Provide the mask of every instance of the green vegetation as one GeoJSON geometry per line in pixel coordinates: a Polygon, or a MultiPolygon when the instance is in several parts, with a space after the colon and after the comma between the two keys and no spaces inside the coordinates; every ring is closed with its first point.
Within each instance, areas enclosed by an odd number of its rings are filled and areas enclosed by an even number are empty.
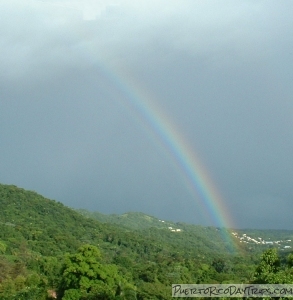
{"type": "MultiPolygon", "coordinates": [[[[271,244],[258,245],[244,244],[232,234],[233,230],[164,221],[141,213],[128,213],[120,216],[116,215],[107,216],[99,213],[93,213],[83,210],[73,210],[56,201],[49,200],[33,192],[9,185],[0,185],[0,300],[29,299],[35,300],[50,299],[79,299],[83,300],[98,299],[171,299],[171,284],[179,283],[292,283],[293,254],[290,254],[290,247],[286,250],[271,248],[271,244]],[[227,234],[239,248],[238,252],[233,251],[226,239],[227,234]]],[[[245,231],[251,236],[257,235],[269,240],[291,239],[292,232],[274,231],[270,237],[268,231],[245,231]]]]}
{"type": "Polygon", "coordinates": [[[266,251],[262,254],[260,262],[256,269],[253,282],[261,284],[286,284],[293,283],[293,275],[292,262],[293,254],[290,254],[287,258],[282,264],[276,248],[273,248],[266,251]]]}

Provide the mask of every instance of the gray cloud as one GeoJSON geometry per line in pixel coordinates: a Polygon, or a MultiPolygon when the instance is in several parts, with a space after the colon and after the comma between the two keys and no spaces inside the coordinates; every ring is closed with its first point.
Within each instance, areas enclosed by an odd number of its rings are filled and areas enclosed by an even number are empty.
{"type": "Polygon", "coordinates": [[[293,192],[290,180],[293,174],[290,159],[293,147],[292,120],[292,35],[292,1],[216,1],[140,1],[33,1],[0,2],[0,96],[1,182],[15,184],[36,191],[74,207],[82,207],[109,213],[121,213],[129,210],[142,211],[163,218],[206,224],[210,224],[200,205],[199,195],[193,195],[187,188],[183,174],[174,165],[174,161],[150,124],[132,105],[130,99],[134,87],[138,93],[138,100],[157,105],[191,146],[213,178],[238,227],[291,228],[289,214],[293,192]]]}

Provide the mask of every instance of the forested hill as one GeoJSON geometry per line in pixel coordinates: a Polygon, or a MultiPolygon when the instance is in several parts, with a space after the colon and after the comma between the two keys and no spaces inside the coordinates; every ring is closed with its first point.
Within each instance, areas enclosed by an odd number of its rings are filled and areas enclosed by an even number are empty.
{"type": "Polygon", "coordinates": [[[70,300],[75,299],[171,299],[171,283],[248,282],[252,275],[259,257],[249,252],[233,253],[223,236],[228,233],[225,229],[197,226],[180,223],[172,223],[139,213],[129,213],[118,217],[113,215],[109,217],[98,213],[94,216],[100,215],[100,221],[94,219],[90,212],[74,210],[58,202],[47,199],[35,192],[25,190],[12,185],[0,185],[0,299],[7,300],[25,299],[38,300],[52,299],[57,295],[58,299],[70,300]],[[80,270],[76,274],[76,267],[80,270]]]}
{"type": "Polygon", "coordinates": [[[76,211],[83,215],[87,217],[92,218],[104,223],[113,223],[133,230],[138,229],[138,230],[143,229],[154,227],[159,228],[166,228],[169,226],[174,226],[174,223],[172,222],[161,220],[155,217],[139,212],[133,212],[125,213],[121,215],[117,214],[112,214],[108,215],[97,212],[93,212],[83,209],[77,209],[76,211]]]}
{"type": "Polygon", "coordinates": [[[163,248],[171,248],[168,241],[182,250],[203,253],[215,252],[226,254],[229,249],[225,242],[216,228],[211,228],[197,227],[198,230],[186,232],[186,224],[177,225],[169,223],[166,225],[153,217],[147,216],[148,221],[153,220],[149,226],[143,225],[141,221],[147,217],[140,213],[129,214],[128,222],[123,228],[120,223],[111,222],[103,223],[93,219],[84,216],[72,209],[63,205],[59,202],[47,199],[35,192],[25,190],[12,185],[0,185],[0,226],[1,230],[0,235],[0,239],[6,242],[8,248],[18,247],[25,242],[30,249],[44,255],[56,255],[68,251],[70,252],[75,250],[84,243],[100,244],[101,248],[105,248],[119,240],[122,244],[129,245],[132,239],[143,239],[143,243],[148,247],[154,247],[161,244],[163,239],[166,243],[163,248]],[[145,229],[144,233],[135,232],[129,228],[138,228],[145,229]],[[172,226],[176,229],[181,229],[181,232],[173,232],[167,228],[172,226]],[[158,225],[162,224],[161,228],[158,225]]]}
{"type": "Polygon", "coordinates": [[[44,255],[57,255],[67,251],[74,251],[85,241],[90,237],[93,240],[97,240],[102,237],[101,233],[107,233],[105,225],[83,217],[73,210],[56,201],[49,200],[34,192],[25,190],[11,185],[0,185],[0,204],[1,208],[0,213],[0,239],[6,243],[9,251],[20,247],[23,243],[31,250],[44,255]]]}
{"type": "Polygon", "coordinates": [[[170,243],[180,243],[179,240],[182,239],[186,247],[197,247],[200,243],[202,248],[201,241],[209,247],[213,246],[217,251],[224,252],[232,248],[227,245],[227,240],[222,238],[229,235],[233,244],[243,252],[255,253],[259,253],[270,247],[275,247],[281,250],[285,253],[290,252],[293,248],[293,230],[276,230],[268,229],[264,230],[256,229],[236,229],[218,228],[210,226],[208,227],[180,222],[175,222],[164,220],[139,212],[129,212],[122,214],[112,214],[108,215],[97,212],[93,212],[83,209],[76,209],[79,213],[86,217],[94,219],[104,223],[119,225],[120,228],[124,228],[150,234],[157,234],[157,232],[169,232],[174,234],[166,234],[161,237],[164,239],[171,235],[173,240],[169,240],[170,243]]]}
{"type": "Polygon", "coordinates": [[[78,209],[77,211],[83,215],[83,216],[97,220],[103,223],[119,225],[120,228],[124,228],[127,230],[135,231],[141,233],[145,236],[150,236],[154,238],[160,238],[160,240],[178,246],[184,245],[185,250],[191,249],[195,250],[196,249],[200,252],[205,251],[209,252],[214,250],[218,253],[232,253],[236,250],[235,247],[245,249],[245,245],[241,245],[238,239],[234,237],[231,230],[224,228],[218,228],[210,226],[206,227],[198,225],[193,225],[181,222],[176,223],[171,221],[163,220],[157,218],[140,212],[129,212],[121,215],[115,214],[106,215],[99,212],[91,212],[84,209],[78,209]]]}

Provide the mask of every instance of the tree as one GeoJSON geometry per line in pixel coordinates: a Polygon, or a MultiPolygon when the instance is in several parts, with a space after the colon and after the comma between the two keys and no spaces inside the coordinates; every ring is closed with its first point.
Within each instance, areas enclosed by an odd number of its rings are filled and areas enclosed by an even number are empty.
{"type": "Polygon", "coordinates": [[[254,277],[254,283],[272,284],[277,283],[277,278],[276,274],[279,272],[280,268],[280,260],[277,253],[277,249],[273,248],[269,249],[262,254],[260,263],[259,264],[256,269],[254,277]]]}
{"type": "Polygon", "coordinates": [[[289,255],[287,259],[287,265],[281,266],[280,259],[277,252],[277,249],[269,249],[263,253],[261,257],[261,261],[256,270],[254,278],[254,283],[265,284],[292,284],[293,280],[293,274],[291,264],[292,266],[292,254],[289,255]]]}
{"type": "Polygon", "coordinates": [[[293,266],[293,253],[290,253],[287,258],[287,261],[288,267],[292,268],[293,266]]]}
{"type": "Polygon", "coordinates": [[[77,254],[67,255],[62,271],[62,287],[61,292],[63,295],[63,300],[68,299],[112,299],[116,296],[120,296],[121,286],[128,285],[119,274],[115,265],[103,264],[101,260],[101,255],[99,249],[92,245],[84,245],[78,249],[77,254]]]}

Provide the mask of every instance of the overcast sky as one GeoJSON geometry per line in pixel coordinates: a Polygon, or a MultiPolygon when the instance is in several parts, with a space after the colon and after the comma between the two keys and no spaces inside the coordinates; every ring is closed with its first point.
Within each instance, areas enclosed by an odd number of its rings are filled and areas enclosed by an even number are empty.
{"type": "Polygon", "coordinates": [[[164,115],[198,158],[222,197],[225,209],[232,217],[234,226],[240,228],[293,229],[292,217],[293,205],[293,84],[293,32],[293,1],[247,0],[95,0],[30,0],[26,1],[0,0],[0,155],[1,159],[0,182],[34,190],[48,198],[57,200],[68,206],[107,213],[123,213],[129,211],[140,211],[164,219],[206,225],[216,225],[204,214],[199,193],[192,193],[188,187],[184,173],[178,166],[150,120],[136,106],[145,105],[152,108],[158,123],[165,123],[160,118],[164,115]]]}

